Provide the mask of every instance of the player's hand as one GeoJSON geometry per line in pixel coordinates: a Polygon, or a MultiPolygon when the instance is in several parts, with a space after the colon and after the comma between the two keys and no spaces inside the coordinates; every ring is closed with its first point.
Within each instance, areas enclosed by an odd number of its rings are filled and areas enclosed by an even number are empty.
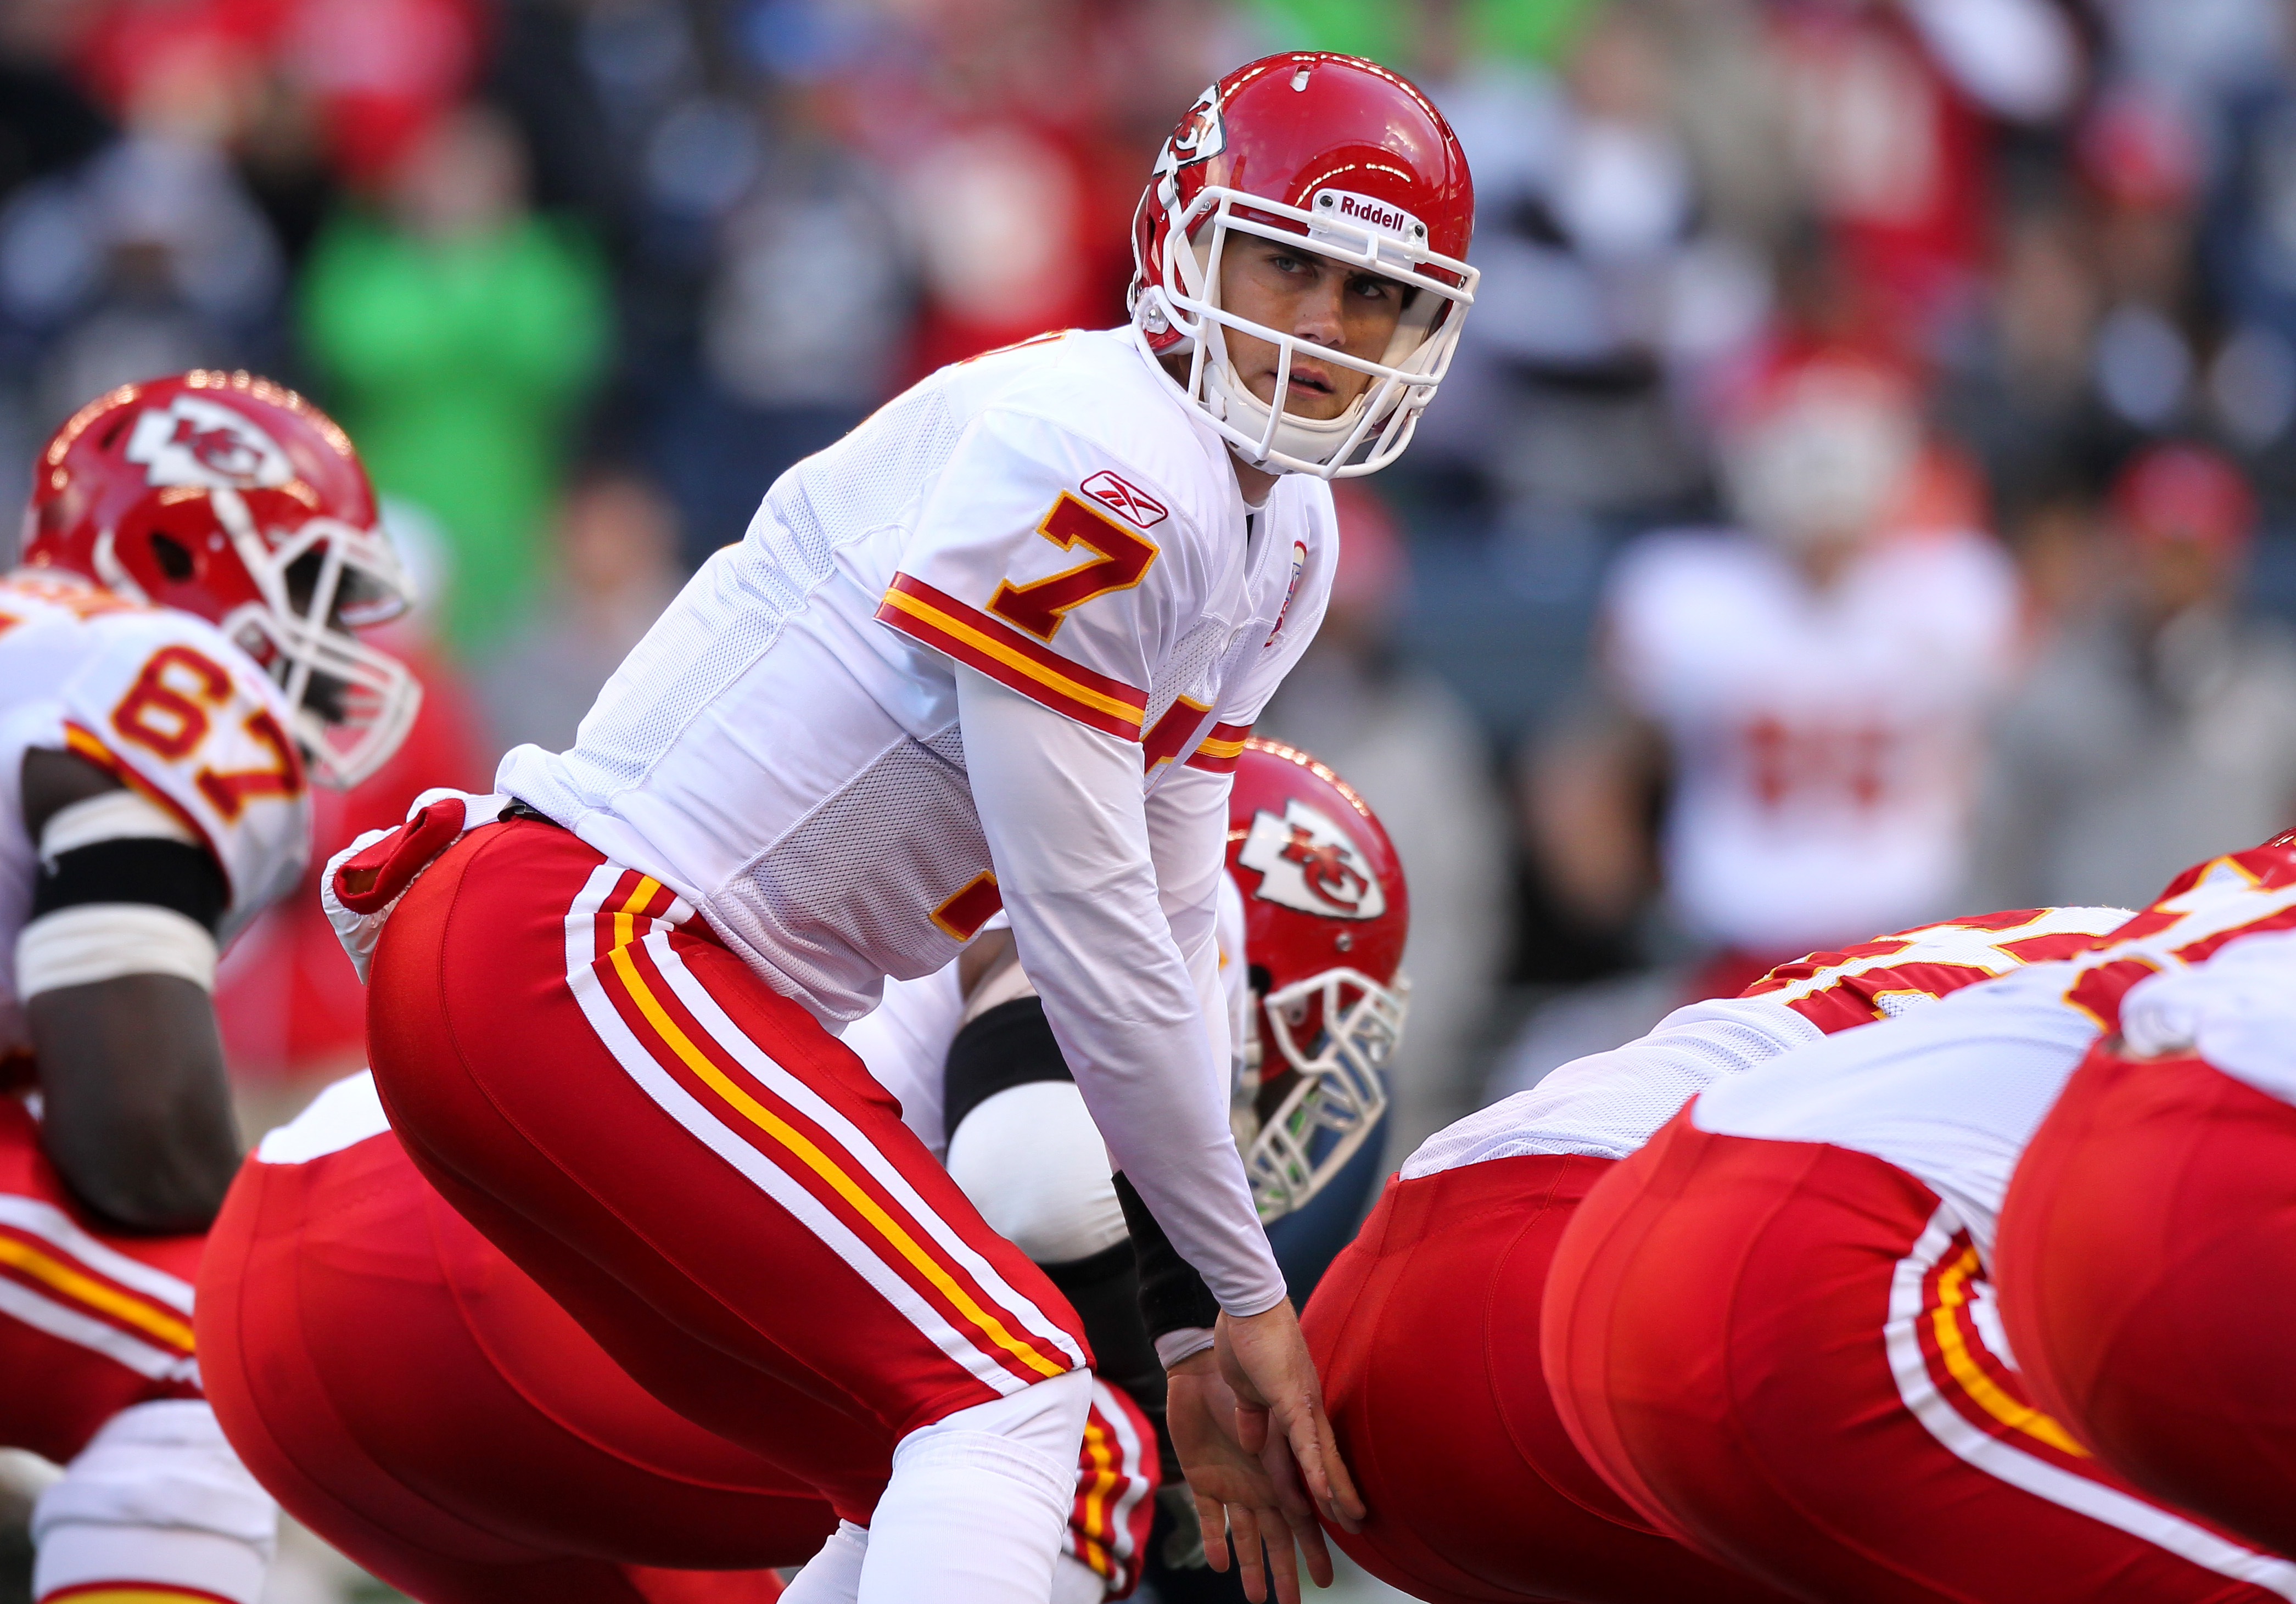
{"type": "Polygon", "coordinates": [[[1168,1371],[1168,1423],[1201,1524],[1204,1559],[1215,1570],[1226,1571],[1232,1560],[1239,1567],[1246,1597],[1259,1604],[1268,1597],[1267,1578],[1272,1572],[1278,1604],[1299,1604],[1300,1596],[1295,1542],[1307,1557],[1308,1572],[1318,1586],[1329,1586],[1332,1575],[1330,1557],[1313,1509],[1284,1456],[1278,1475],[1272,1475],[1261,1454],[1245,1450],[1237,1434],[1237,1398],[1221,1374],[1213,1353],[1206,1349],[1168,1371]]]}
{"type": "Polygon", "coordinates": [[[1243,1449],[1259,1455],[1274,1481],[1286,1481],[1294,1464],[1325,1518],[1344,1531],[1356,1532],[1366,1511],[1342,1461],[1321,1395],[1319,1379],[1289,1299],[1258,1315],[1238,1318],[1223,1313],[1217,1322],[1215,1348],[1221,1372],[1236,1395],[1238,1433],[1243,1449]]]}

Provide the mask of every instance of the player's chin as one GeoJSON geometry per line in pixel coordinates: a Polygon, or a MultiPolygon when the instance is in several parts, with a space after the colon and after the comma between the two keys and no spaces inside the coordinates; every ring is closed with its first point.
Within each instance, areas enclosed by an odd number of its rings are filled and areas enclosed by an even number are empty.
{"type": "Polygon", "coordinates": [[[1295,384],[1287,394],[1283,411],[1290,415],[1312,421],[1327,421],[1338,418],[1346,411],[1352,398],[1330,392],[1304,388],[1295,384]]]}

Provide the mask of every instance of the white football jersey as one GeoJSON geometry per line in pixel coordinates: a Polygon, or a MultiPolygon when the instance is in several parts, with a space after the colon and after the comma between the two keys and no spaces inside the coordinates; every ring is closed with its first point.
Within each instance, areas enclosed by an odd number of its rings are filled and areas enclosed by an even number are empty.
{"type": "Polygon", "coordinates": [[[2194,1054],[2225,1073],[2283,1101],[2296,1105],[2296,930],[2280,930],[2239,937],[2198,968],[2168,970],[2141,981],[2123,998],[2119,1013],[2128,1052],[2138,1057],[2194,1054]]]}
{"type": "Polygon", "coordinates": [[[2198,866],[2092,951],[1972,986],[1912,1017],[1830,1037],[1707,1089],[1690,1109],[1699,1128],[1726,1134],[1829,1143],[1870,1153],[1909,1172],[1952,1205],[1989,1261],[2001,1203],[2018,1158],[2084,1055],[2103,1033],[2119,1028],[2122,1003],[2140,980],[2198,970],[2230,945],[2296,926],[2296,848],[2261,847],[2198,866]]]}
{"type": "Polygon", "coordinates": [[[1612,576],[1606,604],[1610,660],[1628,702],[1666,731],[1676,773],[1663,847],[1669,896],[1699,936],[1758,953],[1802,951],[1937,917],[1948,910],[1965,872],[1967,821],[1984,718],[2009,669],[2018,614],[2015,579],[2005,557],[1980,536],[1944,533],[1894,539],[1856,559],[1826,592],[1816,592],[1778,551],[1749,536],[1717,533],[1658,535],[1630,549],[1612,576]]]}
{"type": "Polygon", "coordinates": [[[266,905],[295,886],[308,853],[309,810],[303,765],[281,694],[256,664],[209,624],[181,611],[132,603],[75,577],[44,569],[20,569],[0,579],[0,1057],[29,1046],[13,975],[16,937],[30,916],[38,848],[26,830],[20,787],[23,757],[29,749],[71,750],[104,767],[170,813],[211,851],[226,878],[228,901],[218,938],[226,945],[266,905]]]}
{"type": "Polygon", "coordinates": [[[947,963],[1001,902],[971,790],[957,718],[955,666],[963,663],[1083,724],[1142,744],[1143,785],[1152,789],[1172,763],[1231,767],[1243,736],[1321,620],[1337,544],[1328,486],[1312,476],[1285,475],[1257,514],[1242,503],[1226,445],[1122,331],[1070,331],[944,369],[775,482],[742,542],[713,555],[609,682],[565,754],[522,747],[505,757],[496,782],[616,860],[657,878],[691,902],[764,979],[835,1028],[871,1010],[883,978],[926,976],[947,963]]]}
{"type": "Polygon", "coordinates": [[[2036,963],[2088,950],[2131,917],[2126,909],[2073,907],[1980,915],[1909,930],[1782,965],[1739,996],[1701,1001],[1676,1010],[1642,1039],[1563,1064],[1530,1087],[1431,1136],[1402,1166],[1406,1179],[1488,1160],[1532,1154],[1578,1153],[1618,1160],[1638,1150],[1685,1101],[1717,1084],[1840,1032],[1910,1013],[1953,993],[2036,963]]]}

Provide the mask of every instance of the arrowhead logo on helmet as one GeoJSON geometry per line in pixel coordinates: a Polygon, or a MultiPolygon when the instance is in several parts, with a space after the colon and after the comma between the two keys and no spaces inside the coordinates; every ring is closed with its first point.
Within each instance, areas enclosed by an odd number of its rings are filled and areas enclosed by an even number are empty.
{"type": "Polygon", "coordinates": [[[1261,880],[1252,895],[1299,911],[1327,917],[1357,920],[1377,919],[1385,910],[1385,896],[1366,855],[1331,817],[1297,798],[1291,798],[1281,816],[1264,809],[1257,813],[1238,859],[1241,865],[1259,872],[1261,880]]]}
{"type": "Polygon", "coordinates": [[[125,454],[127,461],[144,465],[151,486],[238,489],[282,487],[296,477],[289,457],[272,438],[238,410],[198,396],[179,393],[163,407],[146,410],[136,419],[125,454]]]}

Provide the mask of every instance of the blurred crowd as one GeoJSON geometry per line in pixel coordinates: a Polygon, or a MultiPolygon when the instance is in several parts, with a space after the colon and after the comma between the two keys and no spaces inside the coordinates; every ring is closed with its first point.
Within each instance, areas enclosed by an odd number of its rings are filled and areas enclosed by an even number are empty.
{"type": "MultiPolygon", "coordinates": [[[[2288,0],[0,0],[0,494],[20,495],[33,446],[80,401],[117,383],[193,365],[258,368],[312,393],[359,441],[427,600],[397,640],[431,686],[422,727],[388,773],[324,812],[322,852],[433,782],[482,786],[508,745],[568,742],[596,689],[699,561],[740,535],[771,479],[931,367],[1048,328],[1120,321],[1133,203],[1173,118],[1219,70],[1279,45],[1350,50],[1409,73],[1454,120],[1477,174],[1479,292],[1454,369],[1401,467],[1339,487],[1346,552],[1324,635],[1261,726],[1332,761],[1382,814],[1412,880],[1415,1000],[1389,1150],[1696,994],[1739,986],[1780,958],[1977,908],[2147,899],[2173,869],[2296,822],[2296,647],[2275,615],[2296,607],[2296,5],[2288,0]]],[[[308,1084],[360,1054],[357,983],[304,896],[234,953],[226,1034],[250,1084],[308,1084]]]]}

